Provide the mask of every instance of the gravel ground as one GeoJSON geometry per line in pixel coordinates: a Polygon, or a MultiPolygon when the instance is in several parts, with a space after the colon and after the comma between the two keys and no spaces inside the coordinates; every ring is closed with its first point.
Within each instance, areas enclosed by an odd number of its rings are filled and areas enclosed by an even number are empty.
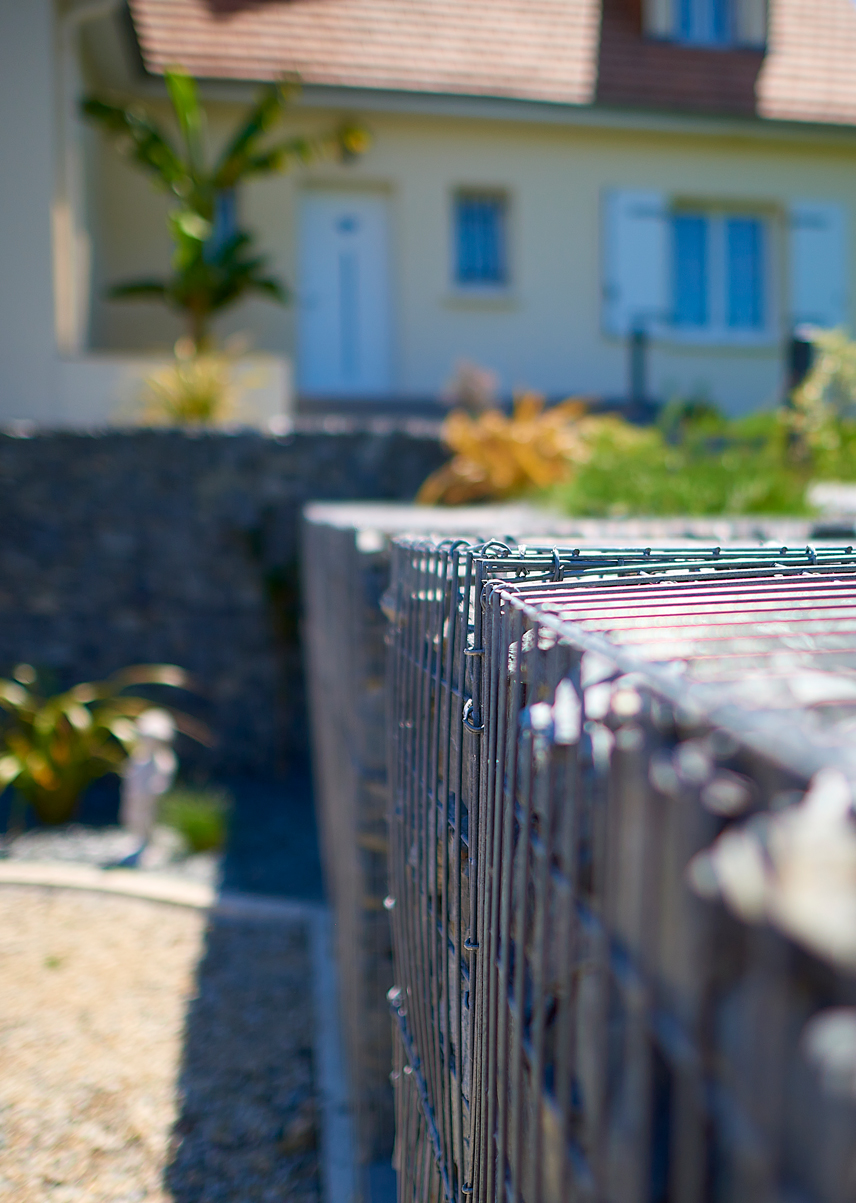
{"type": "Polygon", "coordinates": [[[203,916],[195,911],[140,900],[30,887],[3,886],[0,897],[0,1198],[22,1203],[311,1203],[319,1198],[313,1089],[311,965],[304,924],[203,916]]]}

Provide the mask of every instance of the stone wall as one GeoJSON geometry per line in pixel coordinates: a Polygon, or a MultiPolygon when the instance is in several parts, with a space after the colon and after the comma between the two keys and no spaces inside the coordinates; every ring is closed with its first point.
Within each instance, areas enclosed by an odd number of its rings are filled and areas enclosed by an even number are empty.
{"type": "Polygon", "coordinates": [[[411,499],[423,478],[445,458],[431,425],[377,421],[361,424],[329,419],[282,437],[241,433],[160,431],[34,434],[29,438],[0,433],[0,673],[25,660],[51,672],[60,686],[102,676],[124,665],[139,662],[174,662],[188,669],[199,683],[199,697],[182,697],[180,704],[207,720],[219,739],[210,754],[185,748],[184,755],[217,772],[270,774],[286,770],[290,758],[306,751],[307,735],[299,635],[298,527],[301,508],[310,499],[411,499]]]}

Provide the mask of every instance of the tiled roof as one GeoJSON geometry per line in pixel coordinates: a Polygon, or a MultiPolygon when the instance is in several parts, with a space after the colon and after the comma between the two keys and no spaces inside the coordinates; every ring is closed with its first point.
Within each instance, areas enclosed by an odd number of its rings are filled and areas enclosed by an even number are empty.
{"type": "Polygon", "coordinates": [[[856,123],[856,4],[851,0],[771,0],[769,36],[772,53],[767,56],[758,81],[758,111],[763,117],[851,124],[856,123]]]}
{"type": "Polygon", "coordinates": [[[648,41],[641,36],[640,0],[493,0],[129,0],[145,64],[153,73],[177,63],[200,78],[269,79],[296,70],[306,83],[430,93],[495,96],[578,104],[596,103],[687,111],[758,115],[766,118],[856,124],[856,4],[851,0],[771,0],[768,50],[709,50],[648,41]]]}
{"type": "Polygon", "coordinates": [[[287,70],[297,70],[306,83],[454,94],[499,95],[585,104],[592,97],[599,21],[599,0],[131,0],[131,8],[146,66],[155,72],[177,62],[199,77],[270,79],[287,70]]]}

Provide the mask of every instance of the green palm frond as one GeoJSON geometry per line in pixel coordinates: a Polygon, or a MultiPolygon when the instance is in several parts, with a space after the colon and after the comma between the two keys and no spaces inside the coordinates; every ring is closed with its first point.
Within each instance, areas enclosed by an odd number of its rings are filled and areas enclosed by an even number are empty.
{"type": "Polygon", "coordinates": [[[282,117],[296,85],[288,83],[282,83],[264,89],[244,124],[224,150],[212,174],[216,189],[226,189],[234,187],[237,182],[246,175],[246,162],[252,158],[260,140],[282,117]]]}
{"type": "Polygon", "coordinates": [[[169,286],[165,281],[145,280],[139,280],[115,285],[110,288],[108,294],[112,299],[165,299],[169,286]]]}
{"type": "Polygon", "coordinates": [[[199,102],[197,85],[193,78],[176,69],[166,70],[164,78],[182,135],[186,151],[189,173],[196,183],[201,181],[204,175],[204,148],[205,116],[199,102]]]}
{"type": "Polygon", "coordinates": [[[282,118],[297,83],[289,79],[265,88],[212,169],[205,165],[206,120],[195,80],[178,68],[165,71],[166,85],[181,136],[177,148],[148,115],[136,105],[125,106],[88,96],[82,103],[82,112],[114,137],[120,149],[181,201],[169,214],[168,223],[173,244],[172,273],[168,280],[141,279],[114,286],[108,295],[117,299],[160,299],[185,315],[189,334],[197,348],[210,346],[210,318],[248,293],[256,293],[283,304],[289,299],[287,289],[269,273],[266,256],[249,254],[253,238],[240,229],[220,244],[226,232],[218,229],[219,198],[250,177],[280,172],[334,153],[345,161],[368,148],[368,135],[361,127],[347,124],[319,136],[296,135],[271,144],[264,141],[282,118]]]}
{"type": "Polygon", "coordinates": [[[104,128],[116,138],[120,150],[126,153],[140,166],[157,177],[163,186],[178,192],[187,178],[187,168],[167,137],[154,122],[142,111],[135,107],[125,107],[90,97],[83,101],[81,107],[84,114],[104,128]]]}

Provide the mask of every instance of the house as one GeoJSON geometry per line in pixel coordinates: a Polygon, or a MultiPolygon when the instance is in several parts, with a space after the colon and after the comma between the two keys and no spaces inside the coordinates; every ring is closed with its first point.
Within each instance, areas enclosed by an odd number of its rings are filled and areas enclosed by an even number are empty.
{"type": "Polygon", "coordinates": [[[291,125],[307,132],[355,117],[372,131],[372,147],[354,163],[328,162],[246,186],[236,203],[295,295],[288,309],[250,301],[223,321],[222,332],[250,329],[258,349],[294,363],[298,392],[307,397],[415,399],[436,396],[461,358],[496,370],[504,392],[525,384],[553,396],[582,394],[615,399],[629,394],[631,350],[636,349],[636,389],[660,398],[703,395],[735,414],[777,401],[785,387],[791,333],[803,324],[852,327],[856,265],[856,3],[846,0],[393,0],[56,0],[28,0],[0,11],[1,172],[0,180],[0,417],[72,422],[94,419],[107,403],[93,383],[98,366],[168,347],[179,332],[174,318],[150,304],[107,301],[107,285],[167,266],[166,204],[96,131],[81,127],[75,104],[83,88],[132,95],[167,114],[161,72],[176,62],[203,80],[214,142],[225,135],[261,81],[298,71],[304,83],[291,125]]]}

